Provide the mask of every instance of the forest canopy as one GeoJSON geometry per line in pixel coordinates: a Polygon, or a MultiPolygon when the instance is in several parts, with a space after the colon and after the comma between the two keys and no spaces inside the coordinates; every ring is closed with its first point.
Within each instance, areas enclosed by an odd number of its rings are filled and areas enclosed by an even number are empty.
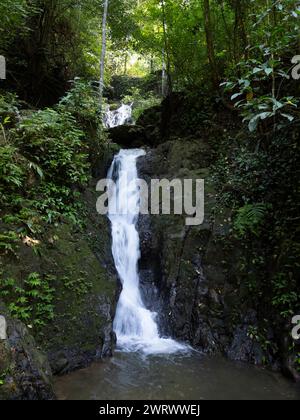
{"type": "MultiPolygon", "coordinates": [[[[280,84],[284,92],[292,65],[291,59],[299,50],[299,23],[300,9],[299,2],[290,0],[110,0],[108,6],[106,71],[105,76],[107,85],[114,74],[128,74],[134,76],[144,76],[148,74],[163,71],[166,79],[166,90],[183,90],[186,86],[198,87],[209,81],[217,90],[224,79],[234,76],[239,85],[237,92],[252,94],[258,81],[263,80],[267,89],[274,95],[280,84]]],[[[23,99],[35,105],[43,105],[56,102],[62,91],[69,88],[68,81],[77,77],[99,80],[99,63],[101,48],[103,0],[7,0],[0,5],[0,54],[6,57],[8,65],[8,86],[17,91],[23,99]]]]}

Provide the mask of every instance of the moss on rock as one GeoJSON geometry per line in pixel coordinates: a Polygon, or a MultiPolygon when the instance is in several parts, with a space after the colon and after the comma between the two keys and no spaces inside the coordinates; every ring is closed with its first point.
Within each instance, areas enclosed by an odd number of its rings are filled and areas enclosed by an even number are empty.
{"type": "Polygon", "coordinates": [[[0,257],[3,268],[2,279],[13,279],[21,288],[26,278],[32,273],[38,273],[41,279],[46,279],[54,290],[53,309],[53,320],[41,319],[40,326],[33,325],[32,333],[41,347],[48,355],[54,373],[64,373],[87,365],[91,362],[102,357],[111,355],[114,347],[115,339],[112,329],[117,289],[117,282],[110,249],[110,231],[108,221],[105,217],[97,214],[96,209],[95,181],[89,189],[85,190],[82,196],[85,207],[84,215],[85,228],[81,229],[77,226],[65,220],[54,226],[45,226],[44,232],[32,241],[28,239],[21,244],[15,256],[4,255],[0,257]]]}

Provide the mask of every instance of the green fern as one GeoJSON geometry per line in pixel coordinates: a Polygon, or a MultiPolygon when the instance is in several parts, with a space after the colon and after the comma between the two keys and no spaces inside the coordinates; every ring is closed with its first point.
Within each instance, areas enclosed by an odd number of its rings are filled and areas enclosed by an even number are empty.
{"type": "Polygon", "coordinates": [[[248,204],[239,209],[234,223],[234,228],[240,237],[244,236],[248,233],[251,233],[257,236],[259,236],[261,226],[265,219],[268,210],[269,210],[270,206],[269,204],[261,203],[254,204],[248,204]]]}

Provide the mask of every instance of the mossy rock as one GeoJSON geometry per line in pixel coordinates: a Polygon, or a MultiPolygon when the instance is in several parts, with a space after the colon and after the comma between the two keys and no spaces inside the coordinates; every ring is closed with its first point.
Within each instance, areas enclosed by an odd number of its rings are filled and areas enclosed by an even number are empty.
{"type": "Polygon", "coordinates": [[[7,279],[11,278],[15,280],[16,284],[22,287],[26,278],[32,273],[38,273],[41,279],[48,281],[54,290],[53,311],[53,320],[41,319],[43,325],[38,326],[33,324],[32,332],[37,342],[48,355],[54,373],[63,373],[86,366],[93,361],[105,356],[111,356],[115,343],[115,337],[112,329],[118,285],[111,253],[110,227],[107,218],[96,213],[96,179],[92,186],[83,193],[83,199],[86,204],[85,229],[81,229],[64,219],[56,226],[44,226],[44,232],[37,238],[31,238],[38,241],[38,245],[32,246],[32,242],[21,243],[16,256],[0,256],[3,271],[2,278],[7,279]]]}

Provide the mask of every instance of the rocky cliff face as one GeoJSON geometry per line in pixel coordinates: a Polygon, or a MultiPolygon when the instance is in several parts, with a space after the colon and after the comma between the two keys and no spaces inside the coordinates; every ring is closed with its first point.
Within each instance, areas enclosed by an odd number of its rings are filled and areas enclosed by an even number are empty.
{"type": "Polygon", "coordinates": [[[74,231],[70,225],[66,224],[60,226],[54,235],[60,239],[53,243],[48,251],[47,263],[49,267],[54,267],[53,272],[58,280],[57,287],[57,303],[54,321],[41,334],[41,340],[48,354],[54,373],[61,374],[86,366],[93,361],[102,357],[111,356],[115,345],[115,337],[112,329],[117,289],[117,283],[110,251],[110,231],[108,222],[105,217],[98,215],[95,209],[95,205],[97,197],[92,188],[84,192],[84,199],[87,205],[87,225],[85,233],[74,231]],[[46,343],[42,335],[47,337],[46,343]]]}
{"type": "Polygon", "coordinates": [[[52,374],[50,366],[46,356],[37,345],[34,339],[24,324],[12,318],[3,304],[0,302],[1,323],[0,338],[0,400],[10,399],[11,400],[37,400],[41,399],[50,400],[56,399],[52,387],[52,374]]]}
{"type": "Polygon", "coordinates": [[[170,215],[150,216],[140,216],[140,226],[142,250],[141,267],[143,292],[149,307],[158,311],[164,333],[170,334],[180,340],[186,341],[208,354],[224,353],[231,359],[262,364],[264,353],[259,343],[253,342],[248,333],[249,327],[257,324],[257,315],[255,311],[243,297],[243,287],[240,283],[237,267],[239,252],[231,238],[231,215],[228,209],[216,210],[215,193],[212,182],[210,168],[214,159],[214,149],[202,138],[191,138],[187,140],[172,139],[151,150],[139,160],[140,176],[148,181],[155,178],[162,179],[205,179],[205,219],[203,225],[188,227],[185,223],[185,216],[170,215]],[[158,299],[158,303],[153,308],[153,302],[158,299]]]}

